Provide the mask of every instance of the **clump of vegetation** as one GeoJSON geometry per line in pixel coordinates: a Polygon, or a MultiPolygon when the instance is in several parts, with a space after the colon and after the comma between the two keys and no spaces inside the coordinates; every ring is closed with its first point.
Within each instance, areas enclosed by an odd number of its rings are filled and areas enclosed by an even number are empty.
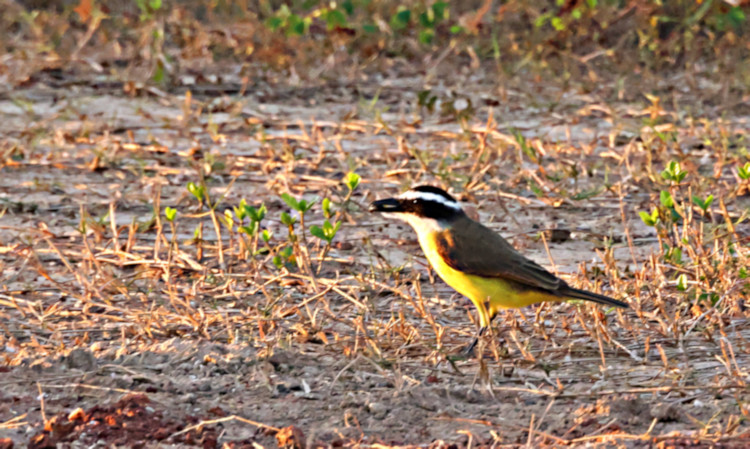
{"type": "MultiPolygon", "coordinates": [[[[539,74],[554,74],[564,79],[588,79],[592,82],[613,72],[625,74],[635,66],[640,73],[686,66],[699,59],[715,61],[722,70],[736,70],[747,73],[746,31],[750,7],[744,2],[678,0],[667,2],[656,0],[635,0],[623,2],[604,0],[568,1],[545,1],[513,0],[497,5],[487,2],[480,6],[462,2],[430,1],[413,2],[354,0],[339,2],[316,0],[284,2],[263,1],[252,3],[237,1],[211,2],[195,0],[167,5],[158,0],[138,0],[131,3],[94,2],[83,0],[76,6],[50,5],[45,9],[25,9],[18,4],[0,13],[0,26],[11,31],[0,42],[11,53],[20,48],[47,54],[58,64],[103,40],[117,41],[122,51],[134,53],[133,63],[144,62],[151,66],[151,82],[176,83],[180,65],[178,59],[244,60],[281,69],[306,65],[329,55],[354,68],[362,59],[387,59],[441,53],[439,60],[459,61],[468,58],[473,67],[483,61],[493,61],[500,75],[506,76],[530,70],[539,74]],[[211,33],[214,23],[221,23],[228,33],[211,33]]],[[[737,82],[747,84],[750,79],[746,73],[737,82]]]]}

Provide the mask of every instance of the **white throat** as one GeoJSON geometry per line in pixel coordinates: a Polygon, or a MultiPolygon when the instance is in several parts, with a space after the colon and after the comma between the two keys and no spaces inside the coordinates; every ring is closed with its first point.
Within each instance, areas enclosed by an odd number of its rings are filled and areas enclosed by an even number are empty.
{"type": "Polygon", "coordinates": [[[424,238],[434,233],[445,231],[451,227],[449,223],[445,221],[428,218],[406,213],[385,213],[383,215],[389,218],[394,218],[408,223],[415,231],[421,243],[424,238]]]}

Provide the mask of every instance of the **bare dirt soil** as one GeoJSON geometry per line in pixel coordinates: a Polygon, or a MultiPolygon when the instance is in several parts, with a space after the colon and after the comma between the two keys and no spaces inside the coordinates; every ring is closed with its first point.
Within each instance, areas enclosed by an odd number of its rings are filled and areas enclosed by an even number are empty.
{"type": "MultiPolygon", "coordinates": [[[[722,228],[725,217],[736,220],[747,211],[746,194],[730,196],[750,120],[743,105],[714,102],[710,83],[701,90],[667,91],[682,82],[679,75],[654,87],[677,107],[656,105],[643,97],[553,88],[540,81],[502,87],[469,75],[453,81],[461,92],[410,75],[306,87],[278,86],[260,82],[241,96],[197,87],[170,92],[147,88],[128,96],[120,86],[102,87],[90,81],[62,86],[44,78],[0,97],[0,267],[0,447],[236,447],[388,445],[530,447],[750,447],[748,379],[750,356],[744,281],[734,273],[721,283],[720,300],[712,305],[691,300],[677,283],[680,272],[693,276],[698,262],[677,266],[664,261],[657,233],[638,216],[659,204],[660,172],[670,160],[680,159],[692,189],[717,195],[708,217],[695,217],[695,228],[722,228]],[[443,284],[427,267],[410,228],[367,213],[367,203],[422,182],[450,188],[486,223],[506,235],[520,250],[576,285],[625,299],[633,307],[622,312],[574,302],[506,311],[481,345],[482,359],[457,358],[475,331],[472,305],[443,284]],[[330,198],[341,227],[323,261],[323,244],[296,222],[297,246],[286,267],[277,268],[270,259],[291,241],[279,214],[290,210],[279,194],[319,200],[307,215],[304,227],[324,222],[320,199],[330,198]],[[269,208],[261,227],[272,232],[271,253],[252,256],[252,241],[222,220],[242,200],[269,208]],[[465,118],[421,109],[417,93],[429,87],[439,102],[474,108],[465,118]],[[187,184],[205,182],[215,216],[188,191],[187,184]],[[354,170],[363,178],[350,197],[341,178],[354,170]],[[164,216],[165,206],[178,210],[174,228],[164,216]],[[643,123],[653,117],[662,119],[657,127],[643,123]]],[[[689,258],[747,260],[748,228],[740,221],[724,234],[735,240],[734,255],[717,240],[689,258]]]]}

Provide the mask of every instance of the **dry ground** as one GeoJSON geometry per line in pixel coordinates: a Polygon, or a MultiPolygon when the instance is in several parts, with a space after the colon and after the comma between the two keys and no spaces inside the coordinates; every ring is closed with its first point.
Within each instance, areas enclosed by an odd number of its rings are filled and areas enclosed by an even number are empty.
{"type": "MultiPolygon", "coordinates": [[[[476,109],[464,118],[420,109],[417,94],[426,88],[421,76],[404,74],[299,88],[258,82],[241,97],[228,86],[167,92],[147,88],[128,96],[120,85],[99,85],[93,80],[65,85],[45,77],[5,94],[0,100],[2,165],[0,183],[0,436],[20,446],[195,446],[272,447],[276,445],[441,444],[546,447],[748,447],[748,372],[750,349],[742,265],[748,261],[747,194],[736,171],[747,159],[748,108],[705,78],[693,88],[678,74],[653,87],[661,103],[604,86],[597,93],[555,88],[538,79],[499,87],[477,74],[449,80],[461,93],[440,84],[429,86],[440,101],[476,109]],[[410,230],[367,213],[367,203],[421,182],[448,187],[521,250],[576,285],[626,299],[633,308],[624,312],[577,303],[533,307],[500,315],[491,336],[483,341],[483,360],[454,358],[474,334],[473,309],[429,271],[410,230]],[[269,245],[277,252],[289,241],[279,213],[290,209],[278,196],[285,192],[310,199],[331,198],[334,218],[344,222],[323,262],[320,241],[295,224],[299,247],[287,268],[276,268],[268,255],[247,255],[252,243],[221,219],[242,200],[269,208],[261,227],[274,232],[269,245]],[[663,257],[662,238],[637,215],[659,205],[659,191],[671,189],[688,218],[666,231],[684,251],[682,264],[663,257]],[[672,188],[659,174],[670,160],[679,160],[688,178],[672,188]],[[214,218],[185,188],[203,178],[215,210],[214,218]],[[717,198],[705,216],[688,199],[711,193],[717,198]],[[351,170],[363,178],[349,199],[342,178],[351,170]],[[163,215],[164,207],[177,209],[174,229],[163,215]],[[694,299],[704,292],[715,293],[714,302],[694,299]]],[[[306,215],[305,227],[323,222],[319,201],[306,215]]]]}

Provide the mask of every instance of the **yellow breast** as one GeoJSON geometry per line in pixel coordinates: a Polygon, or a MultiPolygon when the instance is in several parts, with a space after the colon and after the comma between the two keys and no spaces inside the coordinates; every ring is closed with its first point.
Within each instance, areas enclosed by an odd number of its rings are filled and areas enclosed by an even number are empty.
{"type": "Polygon", "coordinates": [[[501,309],[524,307],[539,302],[559,299],[551,295],[532,290],[519,289],[510,282],[501,278],[489,278],[466,274],[453,268],[446,264],[438,252],[436,241],[437,232],[429,232],[419,236],[419,241],[424,253],[432,267],[445,282],[459,293],[467,297],[475,304],[480,314],[480,325],[484,326],[489,324],[490,319],[501,309]]]}

